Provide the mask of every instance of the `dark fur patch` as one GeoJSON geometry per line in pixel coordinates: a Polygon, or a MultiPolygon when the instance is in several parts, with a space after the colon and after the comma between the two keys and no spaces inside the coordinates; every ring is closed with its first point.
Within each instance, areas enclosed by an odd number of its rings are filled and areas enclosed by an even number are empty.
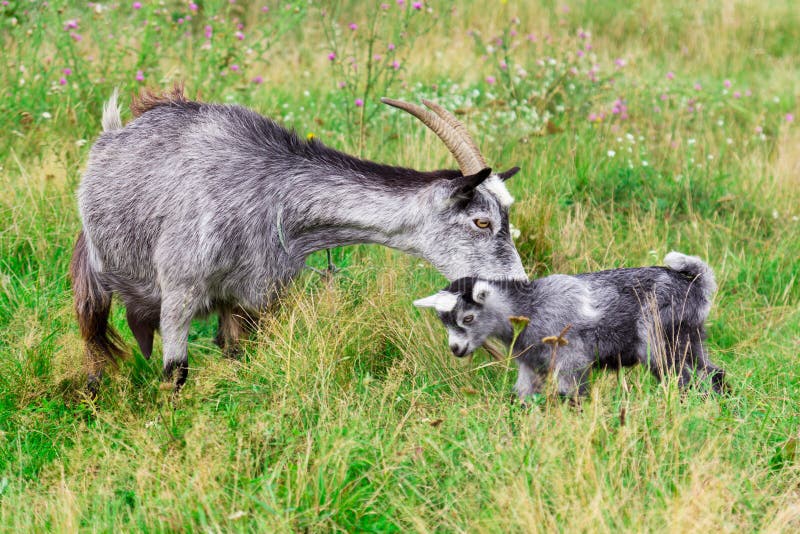
{"type": "Polygon", "coordinates": [[[160,106],[184,105],[189,102],[185,95],[185,88],[183,82],[176,82],[171,90],[158,92],[158,91],[145,88],[141,90],[139,95],[133,97],[130,107],[132,113],[135,118],[150,110],[160,106]]]}

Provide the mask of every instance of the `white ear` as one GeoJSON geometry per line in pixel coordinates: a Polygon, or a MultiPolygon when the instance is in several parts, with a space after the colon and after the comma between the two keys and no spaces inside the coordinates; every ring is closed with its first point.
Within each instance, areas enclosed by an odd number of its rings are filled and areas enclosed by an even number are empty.
{"type": "Polygon", "coordinates": [[[473,288],[472,297],[475,302],[481,304],[485,304],[488,297],[492,294],[493,290],[490,283],[482,280],[477,280],[474,284],[473,288]]]}
{"type": "Polygon", "coordinates": [[[416,300],[412,303],[417,307],[426,308],[434,307],[438,312],[449,312],[454,308],[457,302],[457,296],[449,292],[441,291],[440,292],[425,298],[416,300]]]}

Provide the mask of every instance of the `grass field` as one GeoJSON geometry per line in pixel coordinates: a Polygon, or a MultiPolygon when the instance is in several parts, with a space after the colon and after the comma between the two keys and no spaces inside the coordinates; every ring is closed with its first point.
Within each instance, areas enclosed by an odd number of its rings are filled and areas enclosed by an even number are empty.
{"type": "MultiPolygon", "coordinates": [[[[0,156],[0,531],[108,531],[731,532],[797,532],[800,528],[800,110],[800,11],[793,0],[553,1],[365,2],[183,1],[98,3],[9,1],[1,2],[0,156]],[[300,277],[237,361],[223,358],[212,341],[216,321],[196,321],[190,336],[190,377],[177,401],[161,388],[160,347],[150,362],[140,356],[118,306],[112,316],[133,354],[105,377],[97,400],[86,398],[81,344],[72,310],[67,267],[79,226],[74,194],[91,144],[99,132],[102,103],[117,86],[126,100],[142,87],[166,88],[179,79],[204,100],[245,104],[335,148],[383,162],[427,169],[455,166],[445,148],[415,120],[380,105],[378,97],[431,98],[458,112],[495,168],[523,167],[510,184],[518,248],[531,276],[658,263],[670,249],[701,256],[715,268],[719,286],[709,323],[710,356],[727,370],[732,394],[721,397],[679,392],[674,382],[659,384],[640,368],[594,375],[590,398],[579,407],[542,400],[525,409],[510,400],[516,371],[479,351],[469,362],[452,358],[439,320],[410,303],[444,285],[444,278],[419,260],[373,245],[334,250],[341,272],[328,282],[309,272],[300,277]]],[[[316,253],[309,263],[324,265],[325,253],[316,253]]]]}

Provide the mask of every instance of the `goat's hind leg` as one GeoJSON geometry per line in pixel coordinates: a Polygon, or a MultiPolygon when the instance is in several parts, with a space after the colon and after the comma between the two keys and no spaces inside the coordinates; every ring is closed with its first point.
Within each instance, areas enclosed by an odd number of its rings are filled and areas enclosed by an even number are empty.
{"type": "Polygon", "coordinates": [[[155,314],[151,313],[144,313],[132,303],[126,303],[126,317],[129,327],[135,338],[144,357],[149,360],[152,354],[154,338],[154,334],[159,325],[158,314],[157,310],[155,314]]]}
{"type": "Polygon", "coordinates": [[[710,386],[713,391],[718,394],[723,394],[729,391],[729,387],[725,379],[725,371],[721,368],[712,363],[708,356],[703,340],[705,338],[703,329],[693,333],[690,337],[691,350],[694,357],[694,369],[698,380],[702,382],[706,387],[710,386]]]}
{"type": "Polygon", "coordinates": [[[222,306],[219,310],[218,332],[215,338],[215,343],[222,349],[224,356],[237,359],[240,355],[241,345],[241,341],[254,332],[256,323],[256,318],[240,306],[222,306]]]}

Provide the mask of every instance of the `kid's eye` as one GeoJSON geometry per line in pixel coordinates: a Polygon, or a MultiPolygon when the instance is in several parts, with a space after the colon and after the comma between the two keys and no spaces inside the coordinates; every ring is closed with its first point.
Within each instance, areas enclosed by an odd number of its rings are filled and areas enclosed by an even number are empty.
{"type": "Polygon", "coordinates": [[[462,323],[466,324],[470,324],[474,320],[474,316],[472,315],[466,315],[468,316],[464,316],[462,320],[462,323]]]}
{"type": "Polygon", "coordinates": [[[473,220],[474,224],[479,228],[484,229],[489,227],[491,222],[487,219],[482,218],[478,218],[473,220]]]}

